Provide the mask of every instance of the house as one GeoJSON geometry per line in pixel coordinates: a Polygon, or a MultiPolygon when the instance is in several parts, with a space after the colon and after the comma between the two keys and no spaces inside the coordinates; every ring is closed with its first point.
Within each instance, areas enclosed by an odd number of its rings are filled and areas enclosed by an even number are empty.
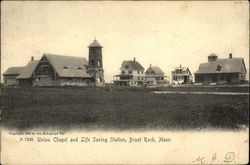
{"type": "Polygon", "coordinates": [[[13,86],[18,85],[18,81],[16,80],[17,76],[19,76],[21,74],[25,67],[11,67],[7,69],[3,74],[3,81],[4,85],[11,86],[13,86]]]}
{"type": "Polygon", "coordinates": [[[245,81],[246,79],[246,74],[247,72],[245,64],[243,58],[234,58],[232,57],[232,53],[230,53],[228,58],[220,59],[217,58],[219,57],[215,54],[210,54],[208,57],[208,61],[207,63],[203,63],[199,65],[199,69],[195,72],[195,82],[198,83],[203,83],[207,84],[212,83],[240,83],[245,81]]]}
{"type": "Polygon", "coordinates": [[[19,76],[16,77],[19,86],[32,86],[33,84],[33,79],[34,71],[37,66],[37,65],[39,62],[39,60],[34,60],[34,58],[32,55],[31,60],[25,67],[19,76]]]}
{"type": "Polygon", "coordinates": [[[161,68],[157,66],[153,66],[150,64],[149,68],[146,70],[145,75],[145,81],[147,86],[154,86],[166,84],[169,82],[165,79],[168,76],[164,76],[164,73],[161,68]]]}
{"type": "Polygon", "coordinates": [[[187,84],[192,83],[193,80],[192,75],[188,67],[182,67],[180,64],[180,66],[175,68],[173,72],[172,70],[172,83],[175,84],[187,84]]]}
{"type": "Polygon", "coordinates": [[[144,83],[145,74],[144,73],[144,69],[140,63],[134,58],[133,60],[129,60],[123,61],[120,70],[120,74],[114,76],[114,85],[117,86],[142,86],[144,83]]]}
{"type": "Polygon", "coordinates": [[[40,60],[36,60],[32,57],[31,61],[27,65],[26,67],[22,67],[22,71],[20,68],[9,68],[4,74],[6,79],[6,83],[10,84],[15,82],[17,85],[17,81],[21,86],[63,86],[67,85],[72,86],[79,86],[92,85],[101,86],[105,84],[104,77],[104,73],[102,57],[102,46],[95,40],[88,46],[89,50],[89,62],[83,57],[77,57],[60,55],[50,54],[43,54],[40,60]]]}

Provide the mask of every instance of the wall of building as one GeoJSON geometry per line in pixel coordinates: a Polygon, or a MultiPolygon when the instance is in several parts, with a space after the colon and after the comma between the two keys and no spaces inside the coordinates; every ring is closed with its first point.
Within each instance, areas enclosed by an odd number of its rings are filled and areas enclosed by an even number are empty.
{"type": "Polygon", "coordinates": [[[17,82],[16,77],[19,75],[4,75],[3,78],[4,85],[12,86],[13,85],[18,85],[18,80],[17,82]]]}
{"type": "Polygon", "coordinates": [[[19,86],[28,87],[32,86],[33,85],[32,80],[33,82],[32,78],[28,79],[19,79],[17,80],[19,85],[19,86]]]}
{"type": "Polygon", "coordinates": [[[240,83],[241,78],[244,78],[244,74],[243,77],[238,73],[214,73],[212,74],[196,74],[195,77],[195,82],[198,83],[203,83],[207,84],[212,83],[222,83],[220,84],[227,83],[240,83]]]}
{"type": "Polygon", "coordinates": [[[51,77],[40,77],[40,80],[37,76],[36,78],[34,78],[33,82],[33,86],[85,86],[90,84],[91,83],[91,79],[89,78],[58,78],[54,79],[51,77]]]}
{"type": "Polygon", "coordinates": [[[92,78],[93,76],[93,80],[94,82],[97,86],[101,86],[105,84],[104,75],[104,70],[100,68],[90,68],[88,69],[88,73],[92,78]]]}

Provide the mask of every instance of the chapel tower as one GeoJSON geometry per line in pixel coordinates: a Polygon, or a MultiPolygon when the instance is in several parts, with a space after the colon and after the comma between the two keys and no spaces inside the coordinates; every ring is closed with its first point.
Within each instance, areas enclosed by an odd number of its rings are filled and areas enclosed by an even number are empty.
{"type": "Polygon", "coordinates": [[[104,79],[103,60],[102,62],[102,48],[101,44],[98,43],[96,39],[88,46],[89,50],[89,55],[88,68],[88,72],[90,76],[94,78],[94,81],[96,85],[100,86],[104,85],[105,82],[104,79]]]}

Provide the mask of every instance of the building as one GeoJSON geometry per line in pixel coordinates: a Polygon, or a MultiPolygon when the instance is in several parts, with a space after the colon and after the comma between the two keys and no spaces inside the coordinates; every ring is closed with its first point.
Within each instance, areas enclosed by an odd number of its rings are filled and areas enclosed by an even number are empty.
{"type": "Polygon", "coordinates": [[[18,82],[16,78],[21,74],[25,67],[11,67],[7,69],[3,74],[3,81],[4,85],[11,86],[19,85],[18,84],[18,82]]]}
{"type": "Polygon", "coordinates": [[[180,64],[180,66],[175,68],[173,72],[172,70],[172,83],[175,84],[187,84],[192,83],[193,80],[192,75],[188,67],[182,67],[180,64]]]}
{"type": "Polygon", "coordinates": [[[19,76],[16,77],[19,86],[32,86],[33,84],[33,79],[34,71],[37,66],[37,65],[39,62],[39,60],[34,60],[34,58],[32,55],[31,59],[32,60],[28,63],[19,76]]]}
{"type": "Polygon", "coordinates": [[[33,86],[63,86],[67,85],[71,86],[76,85],[80,86],[81,85],[86,85],[91,81],[91,77],[90,76],[87,72],[86,68],[88,64],[86,59],[82,57],[77,57],[67,56],[48,54],[44,54],[40,60],[39,61],[34,71],[33,72],[33,86]]]}
{"type": "Polygon", "coordinates": [[[87,68],[88,72],[89,75],[94,78],[95,84],[99,86],[103,86],[105,84],[104,75],[103,63],[102,56],[102,49],[103,47],[96,41],[98,40],[95,40],[88,46],[89,50],[89,59],[87,68]]]}
{"type": "Polygon", "coordinates": [[[218,59],[218,57],[216,54],[212,54],[208,56],[208,61],[207,63],[203,63],[199,65],[199,69],[195,72],[195,82],[198,83],[202,83],[206,84],[213,83],[240,83],[245,81],[246,79],[246,74],[247,72],[243,58],[233,58],[231,53],[230,53],[228,58],[222,59],[218,59]]]}
{"type": "Polygon", "coordinates": [[[157,66],[153,66],[150,64],[149,68],[146,70],[145,75],[145,81],[147,86],[152,86],[163,85],[169,83],[169,81],[164,78],[167,78],[167,76],[164,76],[164,73],[161,68],[157,66]]]}
{"type": "Polygon", "coordinates": [[[64,85],[73,86],[77,86],[94,85],[99,86],[104,85],[105,81],[104,80],[104,74],[102,56],[102,46],[95,39],[89,46],[89,62],[83,57],[78,57],[68,56],[49,54],[43,54],[40,60],[36,60],[32,57],[30,62],[28,63],[26,67],[19,67],[9,68],[4,74],[6,84],[15,84],[19,83],[20,86],[66,86],[64,85]]]}
{"type": "Polygon", "coordinates": [[[129,60],[123,61],[120,70],[120,74],[114,76],[114,85],[119,86],[140,86],[144,85],[144,77],[145,79],[144,69],[140,63],[134,58],[133,60],[129,60]]]}

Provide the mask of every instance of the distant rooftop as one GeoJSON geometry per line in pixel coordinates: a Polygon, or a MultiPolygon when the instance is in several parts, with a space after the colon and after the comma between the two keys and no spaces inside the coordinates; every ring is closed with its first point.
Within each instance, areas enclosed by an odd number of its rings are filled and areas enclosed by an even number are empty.
{"type": "Polygon", "coordinates": [[[227,58],[223,59],[218,59],[214,61],[200,64],[199,67],[199,69],[194,73],[198,74],[213,73],[246,73],[246,67],[245,69],[244,59],[242,58],[227,58]],[[218,66],[221,68],[219,71],[217,70],[218,66]]]}
{"type": "Polygon", "coordinates": [[[24,69],[26,67],[11,67],[7,69],[3,74],[4,75],[17,75],[21,74],[21,73],[24,69]]]}

